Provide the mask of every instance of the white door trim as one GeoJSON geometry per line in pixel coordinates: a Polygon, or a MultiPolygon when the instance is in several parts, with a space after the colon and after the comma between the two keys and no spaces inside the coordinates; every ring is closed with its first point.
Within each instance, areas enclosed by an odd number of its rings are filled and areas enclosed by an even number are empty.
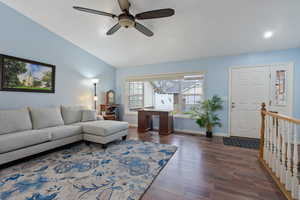
{"type": "Polygon", "coordinates": [[[289,110],[292,115],[294,115],[293,111],[294,101],[294,62],[284,62],[282,63],[263,64],[255,65],[247,65],[233,66],[229,67],[228,76],[229,77],[228,84],[229,87],[228,92],[228,134],[229,138],[232,134],[231,133],[231,102],[232,96],[231,98],[232,92],[231,90],[232,86],[232,73],[233,69],[249,68],[262,67],[274,67],[278,65],[287,65],[289,69],[288,85],[290,94],[289,103],[289,110]]]}

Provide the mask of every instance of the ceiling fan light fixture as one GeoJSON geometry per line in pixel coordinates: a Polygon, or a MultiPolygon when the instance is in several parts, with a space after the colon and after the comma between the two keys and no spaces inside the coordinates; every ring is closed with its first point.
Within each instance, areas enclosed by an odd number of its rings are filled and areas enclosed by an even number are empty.
{"type": "Polygon", "coordinates": [[[119,18],[119,23],[122,27],[126,28],[130,28],[135,26],[135,21],[134,17],[130,15],[127,15],[123,14],[125,15],[120,15],[119,18]]]}

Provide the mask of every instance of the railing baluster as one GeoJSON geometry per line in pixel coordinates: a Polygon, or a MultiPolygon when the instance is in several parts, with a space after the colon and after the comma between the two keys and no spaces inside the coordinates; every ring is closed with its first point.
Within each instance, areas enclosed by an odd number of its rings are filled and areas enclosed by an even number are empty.
{"type": "Polygon", "coordinates": [[[268,165],[271,166],[272,158],[272,137],[273,123],[273,119],[270,115],[269,117],[269,139],[268,146],[269,144],[268,151],[268,165]]]}
{"type": "Polygon", "coordinates": [[[270,152],[270,116],[267,116],[266,119],[267,120],[266,127],[266,134],[265,132],[266,138],[265,142],[266,148],[266,153],[264,155],[264,160],[267,161],[265,162],[269,164],[270,152]]]}
{"type": "Polygon", "coordinates": [[[291,168],[291,124],[292,123],[288,122],[287,135],[287,143],[288,141],[287,146],[287,170],[286,183],[286,187],[289,192],[291,189],[291,175],[292,177],[291,168]]]}
{"type": "Polygon", "coordinates": [[[272,163],[271,167],[274,173],[275,172],[276,174],[276,169],[277,153],[277,144],[276,135],[277,129],[276,125],[277,121],[276,123],[276,118],[273,117],[273,123],[272,138],[272,145],[273,149],[272,154],[272,163]]]}
{"type": "Polygon", "coordinates": [[[279,150],[278,158],[279,156],[278,160],[279,158],[278,167],[278,173],[277,177],[280,179],[281,178],[282,170],[282,162],[283,142],[282,144],[283,140],[283,135],[282,137],[283,133],[282,135],[283,129],[283,123],[282,123],[283,121],[282,120],[278,120],[278,132],[279,138],[278,142],[279,150]]]}
{"type": "Polygon", "coordinates": [[[293,126],[293,136],[294,134],[293,141],[293,158],[292,175],[292,197],[295,198],[297,197],[298,191],[298,182],[299,184],[298,177],[298,144],[297,127],[295,123],[293,126]]]}
{"type": "Polygon", "coordinates": [[[276,165],[276,176],[279,177],[280,177],[280,170],[281,172],[280,168],[281,164],[280,165],[281,159],[281,133],[279,122],[281,121],[278,119],[276,119],[276,131],[277,141],[276,139],[277,146],[276,144],[277,148],[277,153],[276,157],[277,155],[276,162],[277,160],[276,165]]]}
{"type": "Polygon", "coordinates": [[[289,152],[288,154],[289,150],[288,152],[289,146],[289,123],[290,122],[286,121],[286,129],[285,133],[286,139],[286,147],[285,162],[285,174],[284,181],[287,189],[289,187],[288,184],[289,184],[288,181],[289,168],[288,167],[288,156],[289,152]]]}
{"type": "Polygon", "coordinates": [[[268,119],[269,119],[267,115],[266,117],[264,117],[265,122],[265,126],[264,129],[265,127],[264,134],[264,148],[263,153],[264,151],[263,156],[263,158],[266,162],[267,158],[267,155],[268,151],[267,153],[268,143],[268,127],[269,123],[268,119]]]}
{"type": "Polygon", "coordinates": [[[282,145],[281,162],[281,170],[280,179],[283,184],[285,184],[286,178],[285,180],[286,174],[286,136],[285,132],[286,128],[286,121],[281,121],[281,127],[280,125],[281,129],[282,141],[282,145]]]}

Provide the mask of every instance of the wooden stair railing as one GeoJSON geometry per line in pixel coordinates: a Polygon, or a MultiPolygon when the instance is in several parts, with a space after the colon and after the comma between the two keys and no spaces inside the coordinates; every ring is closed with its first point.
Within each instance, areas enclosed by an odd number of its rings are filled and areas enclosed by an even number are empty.
{"type": "Polygon", "coordinates": [[[263,102],[261,110],[261,121],[260,142],[259,160],[269,173],[285,196],[289,200],[300,200],[300,194],[298,172],[298,139],[297,130],[300,125],[300,120],[290,117],[278,114],[273,112],[267,111],[265,102],[264,104],[263,102]]]}

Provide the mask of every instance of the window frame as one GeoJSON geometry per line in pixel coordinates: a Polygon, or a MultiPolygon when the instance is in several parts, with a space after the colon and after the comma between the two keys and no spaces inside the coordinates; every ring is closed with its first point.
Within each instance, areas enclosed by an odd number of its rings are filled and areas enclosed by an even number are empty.
{"type": "MultiPolygon", "coordinates": [[[[141,102],[141,108],[145,107],[144,106],[144,83],[141,83],[137,81],[130,81],[128,82],[127,82],[129,89],[128,87],[128,92],[130,92],[130,86],[131,88],[130,84],[132,83],[136,83],[141,84],[141,92],[142,92],[141,94],[137,93],[138,94],[132,94],[132,95],[129,93],[127,100],[129,106],[130,98],[131,97],[135,97],[140,98],[141,96],[142,101],[141,99],[142,104],[141,102]]],[[[128,109],[131,110],[132,108],[130,109],[128,105],[128,109]]],[[[134,108],[137,109],[139,109],[139,107],[134,108]]],[[[138,101],[137,99],[136,101],[138,101]]]]}
{"type": "MultiPolygon", "coordinates": [[[[149,75],[133,77],[127,77],[124,81],[124,86],[125,84],[124,91],[124,96],[123,100],[124,104],[124,115],[137,115],[137,111],[131,111],[129,108],[129,102],[128,100],[130,95],[129,94],[129,82],[141,82],[157,80],[174,80],[177,78],[179,79],[185,76],[203,76],[203,85],[202,87],[203,95],[199,95],[202,96],[204,100],[205,99],[206,89],[206,71],[199,71],[197,72],[174,73],[162,74],[149,75]]],[[[183,118],[187,118],[190,116],[189,115],[182,113],[178,113],[180,114],[174,114],[174,117],[183,118]]],[[[180,93],[180,99],[182,105],[183,98],[182,93],[180,93]]]]}

